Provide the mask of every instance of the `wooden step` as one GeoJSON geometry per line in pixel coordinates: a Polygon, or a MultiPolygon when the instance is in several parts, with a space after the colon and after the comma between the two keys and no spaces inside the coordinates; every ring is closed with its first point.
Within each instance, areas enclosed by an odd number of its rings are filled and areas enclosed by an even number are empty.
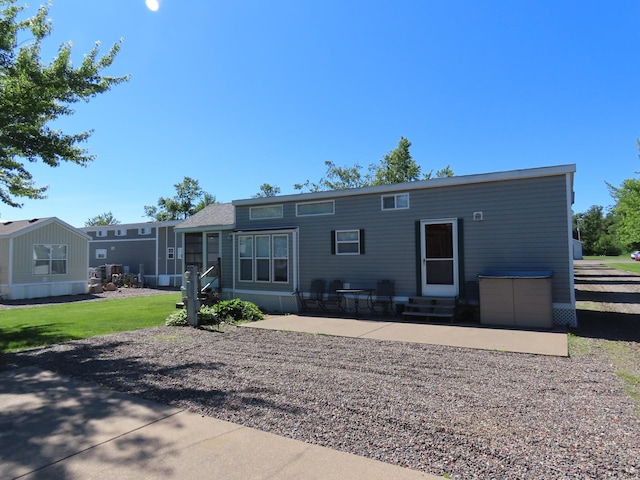
{"type": "Polygon", "coordinates": [[[457,303],[457,297],[410,297],[408,302],[405,306],[403,313],[404,316],[412,316],[442,318],[448,318],[452,320],[455,315],[457,303]]]}

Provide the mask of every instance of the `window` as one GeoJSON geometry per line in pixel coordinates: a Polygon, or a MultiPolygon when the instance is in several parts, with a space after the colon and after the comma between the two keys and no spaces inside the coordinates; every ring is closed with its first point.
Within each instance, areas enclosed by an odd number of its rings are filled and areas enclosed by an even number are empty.
{"type": "Polygon", "coordinates": [[[250,207],[250,220],[255,220],[277,218],[283,218],[283,205],[268,205],[270,206],[250,207]]]}
{"type": "Polygon", "coordinates": [[[125,229],[116,229],[115,234],[117,236],[126,236],[127,234],[127,230],[125,229]]]}
{"type": "Polygon", "coordinates": [[[167,259],[170,260],[174,260],[175,256],[175,251],[174,247],[167,247],[167,259]]]}
{"type": "Polygon", "coordinates": [[[332,253],[339,255],[359,255],[364,254],[364,230],[339,230],[337,231],[332,231],[332,253]]]}
{"type": "Polygon", "coordinates": [[[97,230],[96,232],[96,236],[99,237],[106,237],[107,235],[107,231],[105,230],[97,230]]]}
{"type": "Polygon", "coordinates": [[[296,215],[299,216],[330,215],[335,213],[335,201],[326,201],[324,202],[316,202],[302,203],[296,204],[296,215]]]}
{"type": "Polygon", "coordinates": [[[239,281],[245,281],[288,283],[288,235],[275,235],[262,234],[260,235],[244,235],[238,237],[239,281]]]}
{"type": "Polygon", "coordinates": [[[67,270],[67,245],[43,244],[36,244],[34,247],[34,275],[47,275],[66,274],[67,270]]]}
{"type": "Polygon", "coordinates": [[[253,281],[253,236],[241,236],[238,238],[239,260],[239,281],[253,281]]]}
{"type": "Polygon", "coordinates": [[[151,228],[149,227],[143,227],[138,230],[139,235],[150,235],[151,233],[151,228]]]}
{"type": "Polygon", "coordinates": [[[201,233],[186,233],[185,236],[184,254],[185,260],[185,265],[194,265],[201,269],[203,262],[203,242],[201,233]]]}
{"type": "Polygon", "coordinates": [[[255,255],[256,259],[256,281],[261,282],[270,282],[270,244],[271,236],[260,235],[255,237],[256,247],[255,255]]]}
{"type": "Polygon", "coordinates": [[[409,193],[403,193],[401,194],[387,195],[383,195],[381,198],[382,210],[383,210],[409,209],[409,193]]]}
{"type": "Polygon", "coordinates": [[[103,260],[107,259],[107,249],[96,249],[95,256],[95,258],[99,260],[103,260]]]}

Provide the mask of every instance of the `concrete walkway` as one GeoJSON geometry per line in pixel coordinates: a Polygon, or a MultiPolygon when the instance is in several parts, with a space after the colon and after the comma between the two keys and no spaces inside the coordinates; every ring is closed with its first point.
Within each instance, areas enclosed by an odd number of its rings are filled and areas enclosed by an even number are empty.
{"type": "Polygon", "coordinates": [[[80,480],[93,479],[223,479],[227,480],[278,479],[388,479],[407,480],[440,478],[411,470],[279,436],[139,399],[34,368],[21,368],[0,371],[0,476],[3,480],[14,479],[80,480]]]}
{"type": "Polygon", "coordinates": [[[568,347],[567,334],[563,332],[547,331],[533,331],[499,328],[400,322],[396,321],[382,321],[362,319],[329,318],[323,317],[291,315],[276,316],[270,315],[266,320],[244,325],[245,327],[302,332],[362,338],[420,343],[489,350],[557,356],[568,356],[568,347]]]}

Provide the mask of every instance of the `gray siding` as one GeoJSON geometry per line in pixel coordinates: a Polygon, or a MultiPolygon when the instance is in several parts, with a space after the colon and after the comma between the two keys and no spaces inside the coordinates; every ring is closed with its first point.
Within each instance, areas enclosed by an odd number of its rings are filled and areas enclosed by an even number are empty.
{"type": "MultiPolygon", "coordinates": [[[[335,215],[304,217],[295,217],[295,199],[284,202],[273,201],[284,205],[283,219],[250,221],[248,205],[236,205],[236,225],[239,230],[245,230],[291,226],[299,227],[299,265],[301,290],[307,289],[313,278],[341,279],[359,287],[374,287],[377,280],[389,278],[396,282],[396,295],[409,296],[418,294],[417,280],[420,266],[417,256],[416,222],[421,220],[451,218],[460,219],[461,260],[463,267],[460,283],[462,288],[465,281],[477,281],[477,274],[487,270],[554,270],[553,302],[571,302],[571,286],[566,175],[519,179],[410,190],[410,208],[405,210],[381,211],[381,193],[362,194],[335,197],[335,215]],[[363,229],[365,233],[365,255],[331,255],[331,230],[363,229]],[[473,212],[483,212],[483,221],[473,221],[473,212]]],[[[255,291],[265,289],[256,285],[255,291]]],[[[397,193],[404,192],[401,185],[397,193]]]]}

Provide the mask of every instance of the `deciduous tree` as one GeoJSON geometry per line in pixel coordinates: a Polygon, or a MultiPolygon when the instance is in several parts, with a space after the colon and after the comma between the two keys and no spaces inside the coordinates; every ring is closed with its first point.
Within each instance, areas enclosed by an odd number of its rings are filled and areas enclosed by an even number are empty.
{"type": "Polygon", "coordinates": [[[198,181],[190,177],[185,176],[182,182],[174,185],[177,194],[170,198],[161,197],[158,199],[157,206],[144,206],[145,215],[152,218],[157,221],[182,220],[189,217],[209,204],[217,203],[215,196],[203,191],[198,181]]]}
{"type": "Polygon", "coordinates": [[[71,42],[62,44],[55,58],[48,65],[41,61],[41,43],[51,34],[53,27],[48,18],[48,6],[41,6],[33,17],[22,18],[27,6],[16,6],[16,0],[0,0],[0,201],[13,207],[20,207],[19,198],[43,199],[48,186],[38,186],[25,166],[26,162],[42,162],[54,168],[66,161],[86,167],[95,157],[79,144],[87,141],[91,134],[91,130],[77,133],[67,133],[51,128],[51,123],[57,119],[75,113],[71,106],[76,102],[89,100],[99,94],[110,90],[113,86],[128,80],[128,76],[115,77],[103,75],[103,71],[111,66],[120,48],[120,44],[113,45],[105,55],[99,57],[99,43],[86,55],[80,65],[74,68],[71,58],[71,42]],[[19,42],[26,35],[26,40],[19,42]]]}
{"type": "Polygon", "coordinates": [[[116,225],[120,223],[113,215],[111,211],[109,211],[90,218],[85,222],[85,227],[94,226],[101,226],[116,225]]]}

